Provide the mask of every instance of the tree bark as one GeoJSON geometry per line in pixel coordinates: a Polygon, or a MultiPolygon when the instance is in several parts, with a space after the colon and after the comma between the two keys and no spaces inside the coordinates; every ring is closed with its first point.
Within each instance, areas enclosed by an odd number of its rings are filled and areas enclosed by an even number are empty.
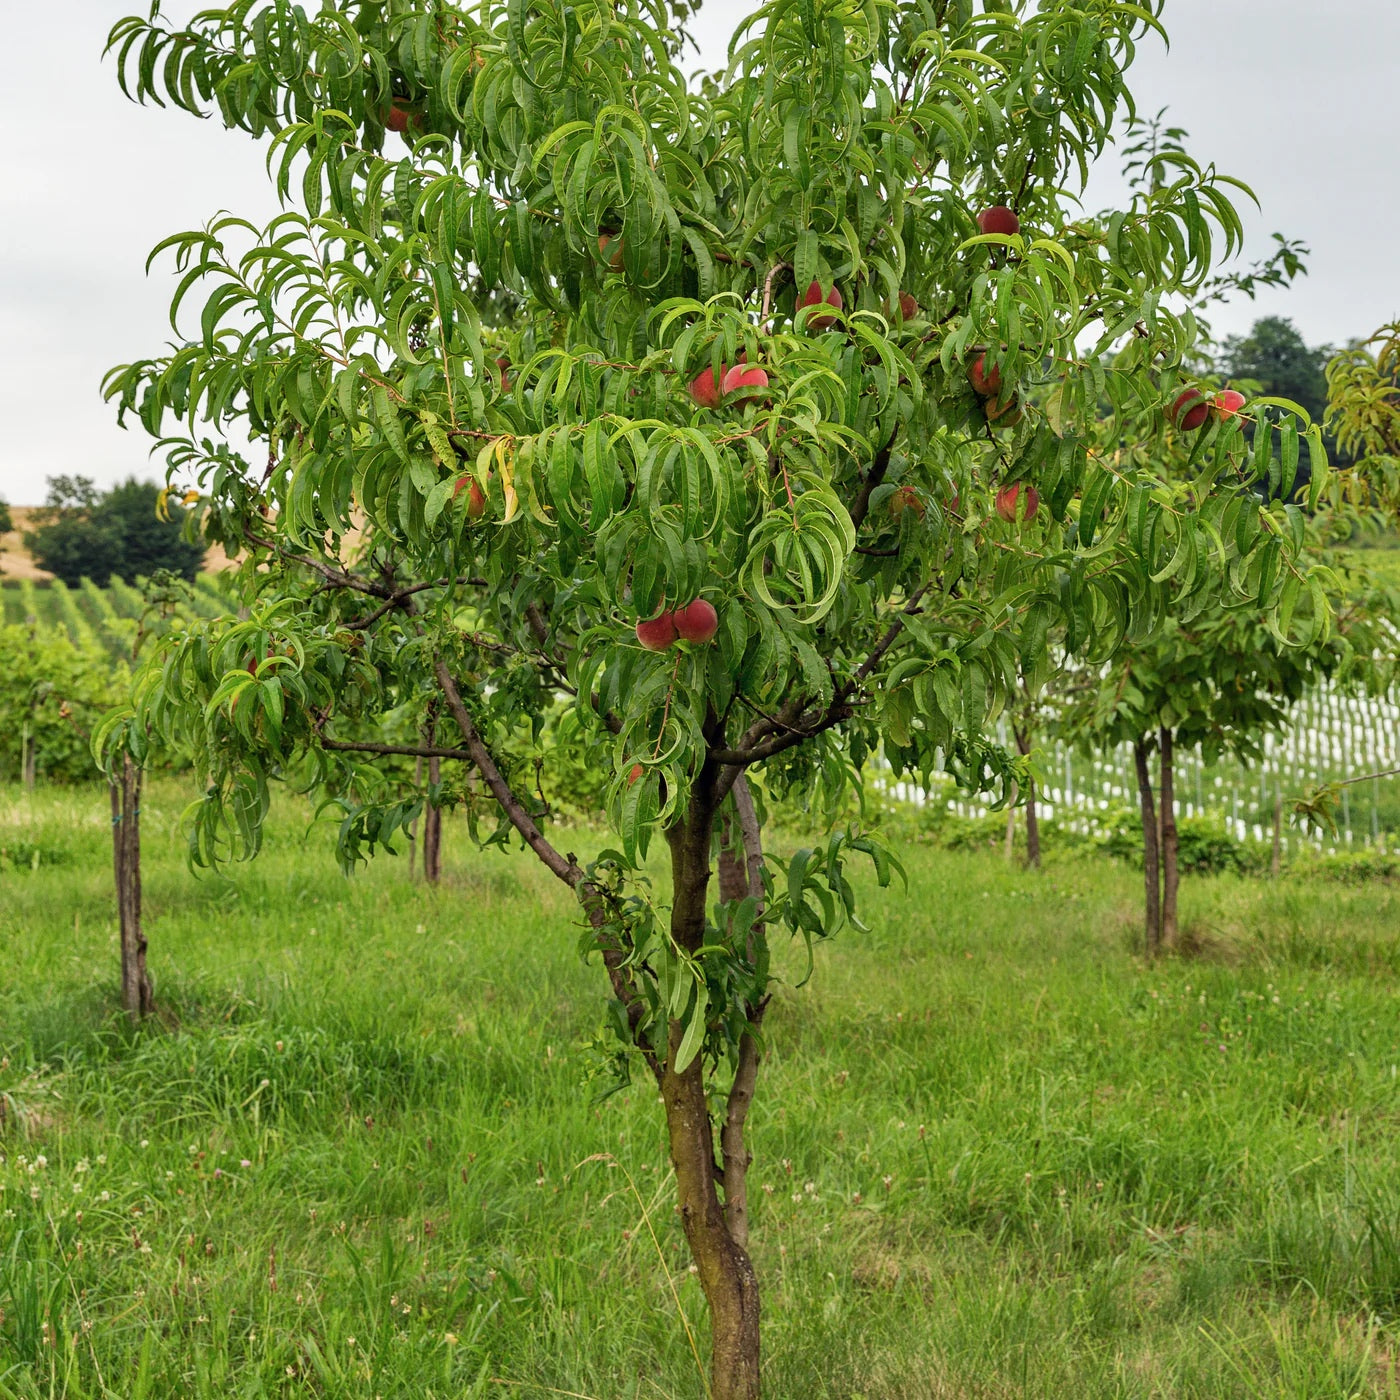
{"type": "MultiPolygon", "coordinates": [[[[425,803],[423,815],[422,868],[425,881],[434,886],[439,883],[441,872],[441,810],[430,795],[425,803]]],[[[436,741],[436,705],[430,705],[424,736],[425,747],[432,748],[436,741]]],[[[426,762],[430,791],[440,783],[440,757],[431,754],[426,762]]]]}
{"type": "Polygon", "coordinates": [[[21,771],[22,783],[26,790],[31,792],[35,789],[37,772],[37,743],[30,726],[26,722],[22,734],[21,757],[21,771]]]}
{"type": "MultiPolygon", "coordinates": [[[[1271,875],[1276,878],[1281,871],[1282,827],[1282,804],[1281,787],[1276,781],[1273,809],[1273,837],[1271,861],[1271,875]]],[[[1373,820],[1375,811],[1373,806],[1373,820]]]]}
{"type": "Polygon", "coordinates": [[[669,1058],[661,1086],[683,1227],[711,1313],[712,1337],[711,1400],[758,1400],[760,1389],[759,1295],[757,1277],[746,1250],[733,1239],[717,1194],[713,1150],[713,1136],[700,1056],[693,1060],[683,1074],[677,1075],[673,1067],[681,1031],[678,1023],[673,1023],[669,1058]]]}
{"type": "MultiPolygon", "coordinates": [[[[1027,850],[1027,866],[1039,869],[1041,860],[1035,780],[1029,779],[1027,783],[1026,818],[1027,850]]],[[[1029,734],[1018,727],[1013,728],[1018,750],[1022,756],[1028,755],[1031,749],[1029,734]]]]}
{"type": "MultiPolygon", "coordinates": [[[[703,1056],[696,1056],[681,1074],[674,1067],[684,1025],[671,1021],[668,1054],[661,1085],[682,1224],[712,1316],[711,1400],[756,1400],[760,1392],[759,1295],[757,1277],[745,1248],[736,1240],[719,1197],[715,1158],[715,1135],[705,1088],[703,1056]]],[[[714,813],[696,796],[685,820],[666,832],[672,856],[673,889],[671,934],[678,947],[692,954],[704,943],[714,813]]],[[[732,1159],[738,1174],[732,1183],[725,1177],[726,1195],[741,1189],[748,1162],[741,1147],[732,1159]]],[[[739,888],[733,864],[726,879],[739,888]]],[[[753,1073],[757,1067],[756,1049],[752,1053],[753,1073]]]]}
{"type": "Polygon", "coordinates": [[[1145,918],[1145,954],[1150,959],[1155,957],[1158,950],[1161,928],[1160,875],[1157,820],[1148,758],[1149,750],[1146,741],[1138,740],[1134,742],[1134,757],[1140,798],[1144,848],[1145,918]]]}
{"type": "MultiPolygon", "coordinates": [[[[749,1030],[741,1037],[734,1074],[720,1136],[723,1163],[725,1220],[735,1244],[744,1249],[748,1248],[749,1232],[747,1173],[753,1159],[745,1143],[745,1125],[754,1094],[760,1062],[760,1031],[766,1001],[749,1014],[749,1030]]],[[[720,885],[721,899],[727,903],[751,896],[757,905],[755,920],[761,919],[764,911],[763,857],[761,831],[746,779],[740,775],[732,790],[735,815],[726,820],[726,837],[721,846],[720,885]]],[[[751,932],[744,952],[751,965],[756,952],[755,939],[764,935],[756,922],[757,934],[751,932]]]]}
{"type": "MultiPolygon", "coordinates": [[[[760,1359],[758,1280],[745,1248],[734,1239],[719,1199],[713,1125],[705,1087],[703,1057],[697,1055],[681,1074],[674,1068],[683,1028],[674,1020],[669,1027],[665,1065],[660,1065],[643,1040],[638,1041],[661,1089],[682,1222],[711,1315],[713,1338],[711,1400],[758,1400],[760,1359]]],[[[731,786],[724,788],[709,763],[697,779],[686,817],[665,833],[673,862],[671,935],[678,947],[693,955],[704,943],[715,811],[721,792],[737,789],[743,772],[731,773],[731,786]]],[[[472,763],[518,833],[550,871],[577,892],[594,927],[605,928],[608,917],[603,901],[573,857],[556,851],[511,789],[480,735],[447,664],[438,656],[433,665],[449,710],[461,731],[472,763]]],[[[603,944],[604,963],[635,1034],[647,1012],[624,964],[625,949],[603,944]]],[[[735,807],[748,849],[752,805],[736,798],[735,807]]],[[[752,1027],[762,1008],[756,1008],[749,1019],[752,1027]]]]}
{"type": "Polygon", "coordinates": [[[1174,948],[1178,940],[1179,841],[1174,806],[1174,734],[1171,728],[1164,726],[1159,731],[1160,771],[1161,866],[1162,870],[1161,947],[1174,948]]]}
{"type": "Polygon", "coordinates": [[[128,753],[124,757],[120,780],[109,784],[113,823],[113,851],[120,934],[122,1006],[128,1015],[136,1021],[149,1015],[153,1007],[153,993],[147,969],[147,942],[142,927],[142,901],[140,855],[140,809],[141,771],[128,753]]]}
{"type": "MultiPolygon", "coordinates": [[[[425,880],[431,885],[438,885],[441,874],[441,845],[442,815],[440,807],[430,800],[425,805],[423,823],[422,867],[425,880]]],[[[440,758],[430,757],[428,761],[429,784],[436,786],[440,780],[440,758]]]]}

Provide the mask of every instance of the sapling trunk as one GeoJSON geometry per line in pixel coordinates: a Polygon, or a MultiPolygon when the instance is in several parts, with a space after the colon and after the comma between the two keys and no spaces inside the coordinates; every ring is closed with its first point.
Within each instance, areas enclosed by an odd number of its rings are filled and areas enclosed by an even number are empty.
{"type": "MultiPolygon", "coordinates": [[[[710,1310],[712,1331],[711,1390],[712,1400],[756,1400],[760,1392],[759,1294],[757,1277],[740,1236],[747,1237],[746,1176],[749,1159],[741,1136],[758,1064],[756,1043],[742,1057],[739,1072],[744,1078],[738,1103],[732,1095],[723,1133],[725,1203],[721,1204],[715,1158],[715,1137],[705,1085],[703,1056],[696,1056],[680,1074],[674,1067],[684,1026],[673,1020],[661,1088],[683,1227],[710,1310]]],[[[714,816],[696,801],[685,821],[668,831],[673,877],[671,936],[681,949],[693,954],[704,942],[714,816]]],[[[741,889],[736,851],[722,863],[721,896],[741,889]]],[[[740,821],[727,826],[727,836],[740,821]]]]}
{"type": "MultiPolygon", "coordinates": [[[[1027,844],[1027,865],[1033,868],[1039,868],[1041,862],[1036,787],[1033,779],[1029,779],[1027,785],[1027,795],[1025,813],[1027,844]]],[[[1024,757],[1030,753],[1030,738],[1028,732],[1016,727],[1014,732],[1018,750],[1024,757]]]]}
{"type": "Polygon", "coordinates": [[[1134,757],[1140,800],[1144,850],[1145,917],[1145,953],[1150,960],[1158,952],[1161,929],[1160,874],[1157,819],[1149,765],[1149,749],[1145,740],[1134,741],[1134,757]]]}
{"type": "Polygon", "coordinates": [[[142,901],[140,855],[140,811],[141,771],[130,755],[125,754],[119,778],[109,784],[112,813],[114,870],[120,933],[122,1006],[132,1019],[145,1018],[153,1008],[153,993],[146,966],[147,942],[142,927],[142,901]]]}
{"type": "MultiPolygon", "coordinates": [[[[441,844],[442,816],[441,809],[430,798],[424,808],[422,857],[424,878],[431,886],[439,883],[441,872],[441,844]]],[[[433,757],[428,760],[429,784],[435,788],[440,779],[440,759],[433,757]]]]}
{"type": "Polygon", "coordinates": [[[1174,734],[1171,728],[1164,726],[1159,730],[1160,762],[1160,796],[1162,891],[1160,946],[1173,948],[1178,940],[1179,844],[1174,801],[1174,734]]]}

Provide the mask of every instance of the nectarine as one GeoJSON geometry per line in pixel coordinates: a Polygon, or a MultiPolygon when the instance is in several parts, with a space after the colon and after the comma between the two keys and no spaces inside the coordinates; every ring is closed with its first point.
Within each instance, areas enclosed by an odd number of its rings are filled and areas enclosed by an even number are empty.
{"type": "MultiPolygon", "coordinates": [[[[818,305],[824,302],[839,310],[843,307],[843,298],[839,289],[833,285],[828,293],[823,294],[820,282],[814,279],[803,294],[799,297],[796,308],[799,312],[806,308],[818,305]]],[[[805,324],[807,329],[820,332],[829,328],[835,324],[835,317],[825,315],[809,317],[805,324]]]]}
{"type": "Polygon", "coordinates": [[[654,619],[641,621],[636,624],[635,631],[638,642],[647,650],[658,652],[668,649],[678,638],[674,615],[670,612],[663,612],[654,619]]]}
{"type": "Polygon", "coordinates": [[[707,643],[713,639],[718,629],[718,615],[713,605],[705,599],[699,598],[670,615],[675,632],[681,639],[695,643],[707,643]]]}
{"type": "Polygon", "coordinates": [[[1219,422],[1224,422],[1237,415],[1246,403],[1246,397],[1237,391],[1226,389],[1216,394],[1212,402],[1212,406],[1219,422]]]}
{"type": "Polygon", "coordinates": [[[1003,205],[996,205],[983,210],[977,217],[978,228],[982,234],[996,234],[1009,236],[1019,234],[1020,224],[1019,219],[1015,212],[1003,205]]]}

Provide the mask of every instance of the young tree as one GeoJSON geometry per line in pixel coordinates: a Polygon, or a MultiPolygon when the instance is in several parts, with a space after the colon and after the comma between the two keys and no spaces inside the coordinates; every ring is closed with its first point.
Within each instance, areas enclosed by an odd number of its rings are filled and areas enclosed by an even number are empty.
{"type": "Polygon", "coordinates": [[[362,799],[360,756],[388,751],[472,768],[497,841],[514,834],[579,897],[586,951],[602,959],[624,1062],[642,1065],[661,1090],[683,1226],[711,1312],[715,1400],[746,1400],[759,1392],[759,1295],[749,1245],[747,1118],[759,1077],[775,930],[813,941],[852,916],[851,854],[886,855],[855,830],[796,855],[775,883],[747,773],[761,767],[768,790],[838,798],[874,749],[921,779],[945,764],[970,785],[1000,792],[1026,768],[982,736],[1055,626],[1088,665],[1161,616],[1158,578],[1189,575],[1218,547],[1231,570],[1201,572],[1204,593],[1228,585],[1267,611],[1297,578],[1284,510],[1238,492],[1187,491],[1145,461],[1120,464],[1090,452],[1100,405],[1161,416],[1194,333],[1168,295],[1199,288],[1240,227],[1220,181],[1177,153],[1164,180],[1104,226],[1080,220],[1066,199],[1129,102],[1123,73],[1150,16],[1117,1],[768,6],[739,30],[725,76],[688,89],[649,8],[533,1],[466,8],[434,0],[330,0],[313,19],[284,4],[241,0],[174,29],[156,17],[123,20],[111,36],[129,92],[220,116],[269,142],[270,167],[289,209],[262,231],[232,216],[166,242],[181,273],[173,314],[201,287],[200,330],[165,355],[113,371],[108,392],[166,444],[171,478],[199,478],[206,532],[243,556],[250,613],[163,642],[110,735],[109,762],[150,734],[192,743],[208,790],[195,822],[196,860],[255,852],[272,779],[306,769],[350,808],[340,842],[349,861],[392,839],[411,809],[362,799]],[[548,757],[532,760],[545,718],[563,701],[607,788],[619,847],[584,865],[546,835],[548,757]],[[401,705],[435,711],[454,736],[389,746],[358,737],[356,726],[401,705]],[[672,871],[669,907],[657,906],[634,876],[658,836],[672,871]],[[232,432],[266,443],[266,465],[249,466],[221,439],[232,432]],[[1043,413],[1018,393],[1038,383],[1043,413]]]}
{"type": "MultiPolygon", "coordinates": [[[[1140,804],[1144,847],[1145,951],[1150,958],[1178,940],[1179,851],[1174,801],[1175,753],[1198,748],[1208,762],[1227,754],[1248,763],[1262,759],[1264,737],[1289,725],[1294,704],[1324,678],[1365,689],[1377,689],[1390,671],[1386,661],[1395,648],[1384,624],[1396,597],[1380,580],[1338,568],[1328,595],[1335,612],[1330,625],[1318,624],[1314,596],[1303,595],[1285,619],[1265,619],[1249,608],[1212,606],[1193,616],[1184,604],[1181,618],[1168,617],[1151,637],[1125,651],[1090,691],[1077,694],[1059,719],[1062,732],[1093,748],[1132,743],[1140,804]],[[1154,757],[1159,777],[1155,792],[1152,773],[1154,757]],[[1293,622],[1285,638],[1280,622],[1293,622]]],[[[1309,527],[1320,565],[1325,559],[1316,527],[1309,527]]]]}

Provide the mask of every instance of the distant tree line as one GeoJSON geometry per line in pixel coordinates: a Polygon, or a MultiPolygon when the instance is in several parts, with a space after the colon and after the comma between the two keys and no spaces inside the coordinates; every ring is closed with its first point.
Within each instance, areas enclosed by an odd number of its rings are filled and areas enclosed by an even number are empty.
{"type": "Polygon", "coordinates": [[[165,497],[156,484],[130,479],[100,493],[92,480],[81,476],[51,476],[46,504],[32,514],[25,542],[36,564],[70,586],[77,586],[85,576],[105,585],[114,576],[128,583],[151,576],[162,569],[192,581],[202,567],[206,547],[184,537],[185,510],[171,497],[165,497]]]}

